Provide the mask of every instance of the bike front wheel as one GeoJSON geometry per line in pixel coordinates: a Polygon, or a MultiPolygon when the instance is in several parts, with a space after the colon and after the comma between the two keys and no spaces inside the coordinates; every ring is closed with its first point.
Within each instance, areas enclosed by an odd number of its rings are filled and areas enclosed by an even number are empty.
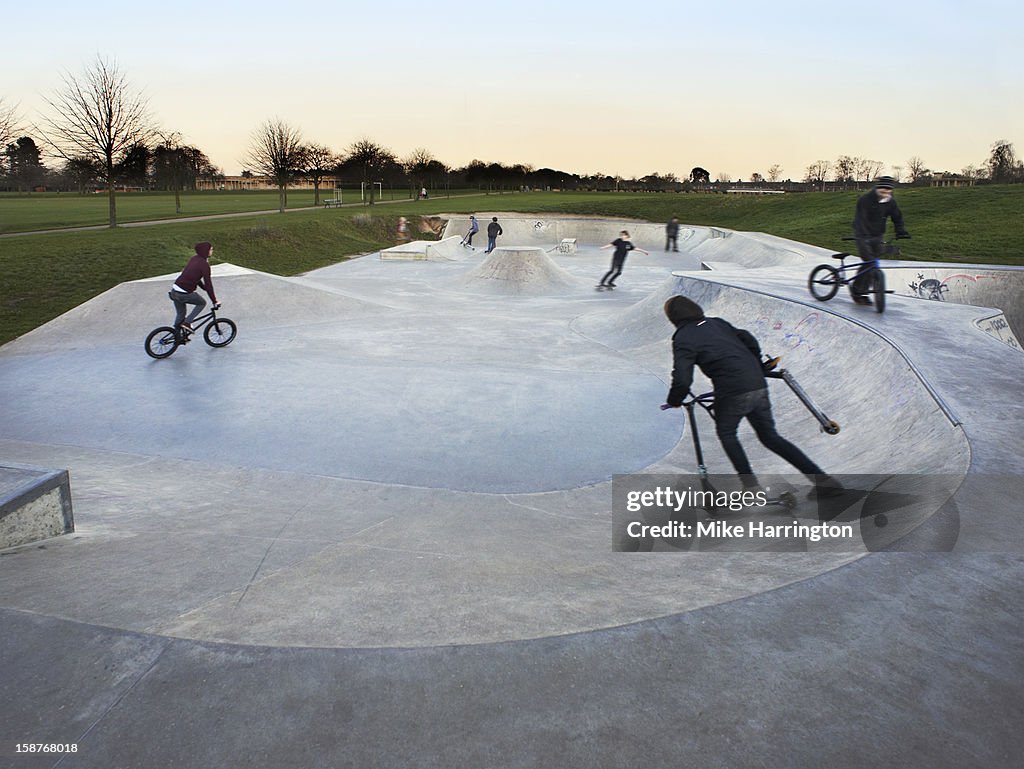
{"type": "Polygon", "coordinates": [[[162,359],[168,357],[176,350],[180,343],[178,335],[173,327],[158,327],[151,332],[146,339],[145,343],[145,347],[147,354],[156,359],[162,359]]]}
{"type": "Polygon", "coordinates": [[[808,287],[813,297],[820,301],[827,301],[835,296],[841,283],[839,271],[829,265],[820,265],[811,272],[808,281],[808,287]]]}
{"type": "Polygon", "coordinates": [[[235,337],[237,332],[236,324],[232,321],[226,318],[219,318],[207,325],[204,331],[204,338],[207,344],[213,347],[224,347],[231,343],[235,337]]]}

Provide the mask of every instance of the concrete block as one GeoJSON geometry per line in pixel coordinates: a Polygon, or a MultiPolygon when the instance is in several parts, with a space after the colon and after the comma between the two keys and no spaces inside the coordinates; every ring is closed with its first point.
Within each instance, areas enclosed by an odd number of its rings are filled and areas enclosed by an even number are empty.
{"type": "Polygon", "coordinates": [[[72,532],[74,528],[69,476],[68,471],[34,467],[23,465],[5,464],[0,466],[0,550],[72,532]]]}

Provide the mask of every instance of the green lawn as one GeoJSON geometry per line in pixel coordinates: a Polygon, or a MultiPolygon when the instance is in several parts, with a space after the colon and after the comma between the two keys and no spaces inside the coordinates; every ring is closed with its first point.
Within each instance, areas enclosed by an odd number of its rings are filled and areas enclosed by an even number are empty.
{"type": "MultiPolygon", "coordinates": [[[[108,199],[105,193],[80,195],[73,193],[0,193],[0,233],[22,232],[73,227],[104,225],[109,222],[108,199]]],[[[277,191],[208,191],[204,192],[183,192],[181,196],[182,214],[175,214],[175,199],[172,192],[143,192],[117,194],[117,219],[119,224],[134,222],[229,213],[276,211],[279,205],[277,191]]],[[[315,205],[313,190],[288,190],[288,209],[299,209],[315,205]]],[[[383,202],[411,199],[408,188],[385,189],[382,198],[383,202]]],[[[361,200],[359,190],[344,189],[342,202],[356,204],[361,200]]],[[[321,189],[320,200],[334,199],[334,189],[321,189]]],[[[453,194],[468,194],[473,190],[452,190],[453,194]]]]}
{"type": "MultiPolygon", "coordinates": [[[[849,245],[840,239],[849,232],[856,193],[816,193],[758,197],[694,194],[565,193],[509,193],[400,202],[372,207],[305,210],[238,218],[175,222],[153,226],[0,237],[0,343],[9,341],[121,282],[180,270],[196,242],[206,240],[216,244],[215,261],[224,261],[276,274],[294,275],[392,244],[397,218],[403,215],[415,222],[420,214],[513,211],[543,214],[587,214],[665,222],[675,214],[684,223],[763,232],[839,250],[849,245]]],[[[1024,185],[953,189],[907,189],[896,192],[913,240],[905,242],[904,255],[910,258],[1024,265],[1024,185]]],[[[31,220],[32,202],[48,205],[49,199],[24,196],[16,202],[31,220]]],[[[166,196],[152,195],[147,205],[166,205],[166,196]]],[[[253,198],[255,209],[266,209],[266,199],[253,198]]],[[[2,209],[16,204],[9,197],[0,199],[2,209]]],[[[293,192],[289,204],[299,205],[293,192]]]]}

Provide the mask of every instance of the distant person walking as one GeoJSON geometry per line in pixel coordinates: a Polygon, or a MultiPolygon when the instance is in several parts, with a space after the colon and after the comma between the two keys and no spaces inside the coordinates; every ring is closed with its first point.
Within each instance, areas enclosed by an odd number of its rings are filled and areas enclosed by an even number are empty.
{"type": "Polygon", "coordinates": [[[679,221],[677,217],[672,217],[670,221],[666,226],[666,241],[665,252],[671,251],[678,252],[678,248],[677,241],[679,229],[679,221]]]}
{"type": "Polygon", "coordinates": [[[398,218],[397,231],[397,239],[400,244],[408,242],[410,238],[408,228],[408,222],[406,217],[402,216],[398,218]]]}
{"type": "Polygon", "coordinates": [[[488,225],[487,229],[488,243],[487,249],[485,253],[490,253],[496,248],[496,238],[504,233],[498,221],[497,217],[492,217],[492,221],[488,225]]]}
{"type": "Polygon", "coordinates": [[[602,249],[609,248],[615,248],[610,269],[602,278],[597,288],[615,288],[615,280],[621,275],[623,266],[628,253],[633,250],[638,250],[645,254],[650,254],[643,249],[638,248],[631,242],[629,232],[622,230],[618,238],[611,243],[601,247],[602,249]]]}
{"type": "Polygon", "coordinates": [[[479,230],[479,225],[474,215],[470,215],[470,221],[468,230],[462,241],[462,246],[472,246],[472,238],[479,230]]]}

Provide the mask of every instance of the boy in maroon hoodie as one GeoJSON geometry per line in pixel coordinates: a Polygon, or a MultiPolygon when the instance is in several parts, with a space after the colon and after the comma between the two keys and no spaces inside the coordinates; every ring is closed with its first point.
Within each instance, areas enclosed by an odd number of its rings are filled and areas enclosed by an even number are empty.
{"type": "Polygon", "coordinates": [[[174,283],[169,295],[176,308],[175,328],[179,327],[188,332],[192,331],[191,323],[202,311],[206,305],[206,300],[196,292],[196,288],[202,288],[209,296],[215,309],[219,308],[212,282],[209,260],[213,250],[212,245],[206,241],[195,245],[196,255],[192,257],[174,283]],[[193,305],[193,308],[186,318],[186,305],[193,305]]]}

